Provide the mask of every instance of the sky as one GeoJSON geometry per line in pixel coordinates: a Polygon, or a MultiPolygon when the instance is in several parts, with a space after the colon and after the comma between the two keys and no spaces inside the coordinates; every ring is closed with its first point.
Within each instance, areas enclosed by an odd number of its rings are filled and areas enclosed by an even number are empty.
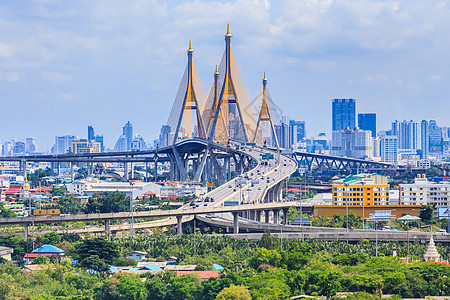
{"type": "Polygon", "coordinates": [[[376,112],[378,129],[389,129],[393,120],[410,120],[435,119],[440,126],[450,126],[449,114],[450,110],[450,2],[409,0],[404,1],[310,0],[261,1],[255,0],[218,1],[99,0],[91,1],[17,0],[0,2],[0,95],[1,99],[0,138],[2,142],[34,136],[41,152],[51,149],[55,136],[72,134],[87,138],[87,125],[93,125],[96,133],[104,135],[106,146],[112,148],[128,120],[133,124],[134,131],[150,142],[158,137],[161,125],[166,123],[187,62],[186,50],[191,39],[194,51],[194,61],[207,94],[212,84],[215,65],[220,63],[225,44],[224,39],[227,23],[231,28],[233,50],[250,102],[259,94],[263,73],[267,72],[268,88],[281,113],[297,120],[305,120],[308,137],[331,130],[331,101],[335,98],[356,98],[357,113],[376,112]]]}

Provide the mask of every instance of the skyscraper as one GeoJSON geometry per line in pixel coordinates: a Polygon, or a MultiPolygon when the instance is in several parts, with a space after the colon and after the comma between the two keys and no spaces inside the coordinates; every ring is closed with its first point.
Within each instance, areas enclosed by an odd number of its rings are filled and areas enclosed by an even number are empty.
{"type": "Polygon", "coordinates": [[[56,136],[55,139],[55,144],[53,148],[54,154],[62,154],[67,153],[70,149],[71,145],[73,141],[78,139],[78,136],[72,135],[68,135],[64,136],[56,136]]]}
{"type": "MultiPolygon", "coordinates": [[[[296,130],[293,130],[292,128],[292,134],[296,135],[296,141],[299,141],[306,137],[305,121],[303,121],[289,120],[289,126],[291,127],[296,126],[296,130]]],[[[291,137],[291,140],[294,140],[294,137],[291,137]]]]}
{"type": "Polygon", "coordinates": [[[397,162],[397,156],[398,152],[397,145],[398,139],[397,141],[397,136],[389,135],[390,136],[386,135],[381,137],[380,146],[381,161],[386,162],[393,163],[397,162]]]}
{"type": "Polygon", "coordinates": [[[424,159],[428,158],[430,145],[429,142],[429,134],[430,134],[429,130],[429,126],[427,121],[426,120],[422,120],[421,125],[421,138],[422,154],[421,158],[424,159]]]}
{"type": "Polygon", "coordinates": [[[132,124],[128,121],[123,128],[123,135],[125,136],[126,142],[126,150],[130,150],[131,149],[131,145],[133,138],[133,129],[132,124]]]}
{"type": "Polygon", "coordinates": [[[366,130],[370,130],[372,134],[372,138],[377,136],[376,125],[376,114],[374,113],[360,113],[362,114],[358,114],[358,127],[361,129],[366,130]]]}
{"type": "Polygon", "coordinates": [[[88,141],[94,141],[95,139],[95,135],[94,128],[92,126],[88,126],[88,141]]]}
{"type": "Polygon", "coordinates": [[[439,158],[442,154],[442,130],[437,124],[435,120],[430,120],[429,123],[429,145],[430,149],[429,154],[434,156],[439,158]]]}
{"type": "Polygon", "coordinates": [[[103,152],[105,151],[104,143],[104,139],[103,135],[96,135],[95,138],[95,142],[101,143],[100,144],[100,151],[103,152]]]}
{"type": "Polygon", "coordinates": [[[332,131],[339,130],[345,130],[346,128],[355,129],[356,104],[355,99],[333,99],[332,104],[332,131]]]}
{"type": "Polygon", "coordinates": [[[35,137],[28,137],[27,139],[26,137],[25,152],[28,153],[33,153],[37,152],[38,149],[35,141],[35,137]]]}
{"type": "Polygon", "coordinates": [[[337,130],[332,132],[332,141],[331,154],[338,156],[344,156],[363,159],[373,157],[373,142],[370,131],[366,130],[356,129],[354,130],[350,129],[345,130],[337,130]]]}
{"type": "Polygon", "coordinates": [[[422,149],[421,126],[419,126],[419,123],[412,121],[414,120],[400,122],[396,120],[392,123],[392,127],[391,134],[397,136],[398,140],[398,149],[415,149],[420,150],[422,149]]]}

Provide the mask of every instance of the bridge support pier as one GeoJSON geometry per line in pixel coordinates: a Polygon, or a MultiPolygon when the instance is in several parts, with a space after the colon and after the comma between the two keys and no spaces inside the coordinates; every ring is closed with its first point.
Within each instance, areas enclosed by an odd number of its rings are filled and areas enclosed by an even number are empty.
{"type": "Polygon", "coordinates": [[[255,220],[258,222],[262,221],[261,220],[261,212],[262,211],[259,210],[255,211],[255,220]]]}
{"type": "Polygon", "coordinates": [[[233,215],[233,232],[234,234],[238,234],[239,232],[239,227],[238,212],[234,212],[232,213],[233,215]]]}
{"type": "Polygon", "coordinates": [[[25,240],[28,240],[29,232],[29,224],[25,224],[24,227],[24,234],[25,240]]]}
{"type": "Polygon", "coordinates": [[[279,209],[274,209],[273,212],[273,222],[274,224],[278,224],[279,222],[279,209]]]}
{"type": "Polygon", "coordinates": [[[108,241],[112,240],[111,239],[110,221],[111,220],[107,219],[105,221],[105,233],[107,236],[108,241]]]}
{"type": "Polygon", "coordinates": [[[266,210],[264,211],[265,215],[265,223],[269,223],[270,213],[270,211],[268,210],[266,210]]]}
{"type": "Polygon", "coordinates": [[[128,180],[128,164],[126,161],[124,164],[124,179],[127,180],[128,180]]]}
{"type": "Polygon", "coordinates": [[[177,233],[178,235],[182,235],[183,234],[182,223],[182,216],[176,216],[177,220],[177,233]]]}
{"type": "Polygon", "coordinates": [[[131,174],[130,179],[134,179],[134,167],[132,162],[130,162],[130,167],[131,171],[130,169],[131,174]]]}
{"type": "Polygon", "coordinates": [[[157,182],[158,174],[157,170],[158,168],[158,163],[156,160],[154,163],[154,182],[157,182]]]}
{"type": "Polygon", "coordinates": [[[73,162],[70,162],[70,177],[73,182],[74,179],[73,166],[73,162]]]}

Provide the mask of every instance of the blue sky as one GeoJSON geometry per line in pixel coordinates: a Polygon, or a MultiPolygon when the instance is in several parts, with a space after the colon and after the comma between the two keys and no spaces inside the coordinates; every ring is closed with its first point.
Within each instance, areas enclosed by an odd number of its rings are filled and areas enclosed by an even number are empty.
{"type": "Polygon", "coordinates": [[[97,133],[104,134],[106,147],[112,147],[127,121],[131,121],[136,131],[148,141],[157,138],[161,125],[166,122],[185,67],[188,42],[192,40],[196,65],[207,94],[212,83],[214,69],[223,54],[226,24],[230,23],[233,36],[232,46],[249,99],[254,99],[260,90],[263,71],[267,71],[269,91],[283,113],[299,120],[306,120],[308,136],[331,131],[331,99],[336,98],[356,98],[358,112],[377,112],[379,129],[388,129],[393,119],[436,119],[439,126],[450,126],[448,115],[450,107],[449,100],[450,7],[447,1],[357,1],[353,0],[253,1],[158,1],[154,0],[120,1],[109,0],[89,1],[1,1],[0,8],[0,86],[2,106],[0,141],[35,136],[41,151],[51,149],[55,135],[75,134],[86,138],[88,125],[93,125],[97,133]]]}

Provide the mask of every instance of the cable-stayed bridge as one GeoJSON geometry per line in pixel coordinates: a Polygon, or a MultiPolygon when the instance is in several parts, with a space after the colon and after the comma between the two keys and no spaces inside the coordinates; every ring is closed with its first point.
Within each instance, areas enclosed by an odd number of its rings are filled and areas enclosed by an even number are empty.
{"type": "MultiPolygon", "coordinates": [[[[264,225],[270,221],[277,225],[280,220],[279,211],[286,218],[287,208],[298,204],[282,202],[282,183],[301,166],[306,166],[308,170],[319,168],[358,170],[362,171],[371,168],[388,168],[387,164],[355,159],[285,151],[280,149],[274,127],[277,121],[278,113],[267,87],[267,78],[264,72],[263,85],[254,107],[250,106],[231,47],[232,36],[228,26],[225,38],[225,50],[220,65],[215,68],[213,84],[208,95],[204,91],[193,60],[194,51],[190,42],[188,52],[188,62],[166,126],[165,136],[162,137],[162,143],[156,150],[100,153],[0,157],[0,161],[16,161],[20,163],[21,169],[26,175],[27,162],[51,162],[53,171],[58,172],[61,163],[69,163],[72,171],[74,164],[85,163],[91,172],[96,164],[110,162],[124,163],[124,178],[133,178],[133,163],[145,163],[147,180],[153,175],[156,180],[159,163],[170,163],[170,180],[186,182],[218,182],[219,186],[202,197],[198,204],[202,206],[202,210],[187,205],[174,212],[147,212],[142,214],[148,217],[155,215],[177,218],[178,233],[181,233],[183,217],[195,215],[208,215],[206,222],[220,226],[224,222],[232,221],[234,232],[239,233],[239,223],[250,220],[264,225]],[[263,216],[266,222],[260,222],[263,216]]],[[[24,224],[27,232],[28,225],[39,222],[44,223],[86,221],[93,220],[97,217],[90,215],[78,215],[77,216],[37,217],[0,219],[0,224],[24,224]]],[[[127,218],[130,213],[123,213],[100,216],[105,222],[106,231],[109,232],[109,220],[127,218]]]]}

